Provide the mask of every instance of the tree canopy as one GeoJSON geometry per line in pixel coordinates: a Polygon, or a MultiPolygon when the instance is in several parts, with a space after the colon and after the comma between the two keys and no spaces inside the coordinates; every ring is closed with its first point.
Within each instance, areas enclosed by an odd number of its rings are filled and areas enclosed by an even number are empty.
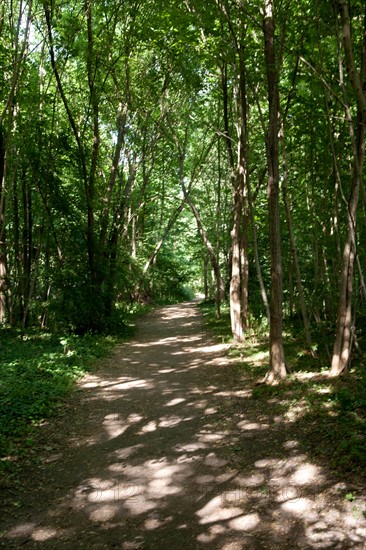
{"type": "Polygon", "coordinates": [[[108,1],[14,0],[0,5],[0,322],[18,326],[64,327],[77,332],[112,330],[120,312],[139,301],[187,299],[199,291],[216,301],[218,315],[223,300],[229,299],[233,338],[243,342],[249,326],[268,322],[271,354],[268,382],[285,377],[289,368],[282,347],[282,319],[301,319],[305,347],[314,354],[312,327],[329,329],[334,341],[330,372],[336,376],[347,370],[365,324],[366,204],[364,169],[366,109],[366,7],[361,0],[300,0],[208,0],[108,1]]]}

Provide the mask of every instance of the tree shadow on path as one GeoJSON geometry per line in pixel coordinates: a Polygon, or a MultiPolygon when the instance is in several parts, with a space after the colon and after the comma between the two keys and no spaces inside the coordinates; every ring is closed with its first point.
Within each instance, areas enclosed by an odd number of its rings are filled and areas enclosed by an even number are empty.
{"type": "Polygon", "coordinates": [[[221,550],[301,548],[307,549],[330,548],[334,549],[365,548],[366,532],[364,520],[340,494],[341,484],[315,463],[310,461],[302,448],[297,426],[285,421],[276,405],[260,410],[250,391],[234,375],[235,367],[227,357],[227,346],[214,344],[203,331],[200,313],[193,303],[159,309],[140,320],[135,340],[118,347],[115,353],[96,374],[85,377],[61,417],[44,428],[46,447],[39,463],[23,468],[15,508],[11,498],[5,498],[0,543],[5,548],[102,548],[174,550],[175,548],[221,550]],[[237,403],[238,399],[242,403],[239,416],[237,403]]]}

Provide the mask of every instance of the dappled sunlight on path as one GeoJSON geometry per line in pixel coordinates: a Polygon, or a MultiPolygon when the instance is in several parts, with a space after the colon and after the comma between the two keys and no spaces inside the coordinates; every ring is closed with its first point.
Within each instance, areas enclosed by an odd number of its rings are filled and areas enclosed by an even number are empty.
{"type": "Polygon", "coordinates": [[[226,354],[227,346],[214,344],[203,331],[200,314],[193,303],[159,309],[141,320],[134,341],[119,346],[114,355],[99,372],[84,378],[72,403],[61,420],[48,427],[49,447],[39,467],[35,468],[33,485],[25,484],[19,498],[22,506],[5,517],[1,542],[5,548],[89,548],[151,549],[162,550],[186,549],[229,550],[272,548],[336,549],[365,548],[366,531],[364,518],[340,497],[341,484],[330,477],[319,465],[312,463],[302,449],[290,419],[276,416],[271,410],[259,410],[243,380],[239,382],[233,375],[234,368],[226,354]]]}

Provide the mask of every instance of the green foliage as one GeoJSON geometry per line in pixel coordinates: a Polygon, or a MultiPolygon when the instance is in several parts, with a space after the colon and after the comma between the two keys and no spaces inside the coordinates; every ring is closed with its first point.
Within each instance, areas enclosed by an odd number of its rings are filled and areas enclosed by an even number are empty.
{"type": "Polygon", "coordinates": [[[222,304],[220,310],[220,317],[218,317],[215,302],[211,300],[207,301],[202,301],[200,304],[200,308],[203,315],[205,326],[209,332],[213,333],[219,342],[228,342],[232,340],[232,335],[230,327],[230,312],[228,303],[222,304]]]}
{"type": "Polygon", "coordinates": [[[366,378],[359,380],[359,383],[354,387],[352,389],[346,386],[340,386],[334,393],[334,398],[338,404],[340,409],[346,412],[356,412],[358,411],[366,416],[366,378]]]}
{"type": "MultiPolygon", "coordinates": [[[[203,266],[207,253],[197,232],[195,219],[186,207],[172,226],[156,259],[145,275],[143,269],[183,197],[185,184],[215,253],[228,290],[230,275],[230,230],[233,222],[232,177],[225,136],[225,117],[231,138],[235,167],[238,135],[248,133],[247,162],[249,187],[245,191],[245,205],[251,200],[257,237],[259,261],[266,291],[270,294],[271,271],[269,257],[265,127],[268,110],[263,34],[258,23],[259,1],[244,7],[243,3],[161,0],[140,3],[133,0],[92,3],[89,32],[83,2],[52,2],[51,29],[56,67],[51,65],[51,44],[43,9],[32,8],[30,40],[21,56],[25,14],[16,3],[5,3],[0,28],[0,105],[5,106],[19,67],[16,96],[2,119],[1,133],[6,161],[2,218],[0,258],[6,257],[6,280],[0,282],[6,288],[7,320],[15,326],[40,326],[78,334],[123,332],[139,286],[146,301],[172,301],[189,299],[203,287],[203,266]],[[237,96],[241,62],[248,108],[245,132],[237,126],[241,101],[237,96]],[[227,77],[228,105],[224,113],[222,75],[227,77]],[[18,48],[15,52],[18,13],[20,34],[18,48]]],[[[345,65],[339,75],[342,54],[339,22],[327,3],[305,1],[276,4],[276,49],[282,51],[279,81],[281,114],[283,118],[288,197],[303,290],[309,318],[325,331],[313,337],[321,355],[334,337],[343,241],[349,219],[343,199],[349,197],[352,180],[352,138],[343,103],[347,104],[356,122],[356,105],[345,65]]],[[[304,366],[309,359],[299,342],[302,325],[289,229],[282,211],[281,224],[284,287],[283,311],[289,322],[289,331],[299,343],[298,356],[292,354],[294,341],[288,343],[289,363],[304,366]]],[[[266,335],[267,325],[255,266],[254,232],[249,215],[248,240],[249,272],[249,337],[266,335]]],[[[359,71],[363,34],[360,0],[349,1],[356,66],[359,71]]],[[[364,304],[357,294],[362,278],[356,269],[354,307],[360,350],[365,333],[364,304]]],[[[365,265],[365,237],[364,208],[359,207],[357,229],[358,259],[362,269],[365,265]]],[[[363,409],[363,398],[344,392],[335,399],[349,413],[363,409]]],[[[228,311],[224,304],[221,319],[209,321],[223,342],[230,338],[228,311]]],[[[211,297],[214,293],[210,267],[205,266],[211,297]]],[[[280,181],[285,182],[285,166],[280,166],[280,181]]]]}
{"type": "MultiPolygon", "coordinates": [[[[305,350],[302,338],[299,334],[298,323],[292,324],[287,320],[285,342],[286,356],[292,372],[286,380],[276,385],[257,384],[268,370],[268,341],[256,338],[254,334],[242,345],[237,345],[230,350],[230,354],[237,360],[237,379],[244,378],[243,384],[252,386],[252,398],[259,401],[264,411],[270,410],[282,416],[285,425],[287,414],[293,415],[292,425],[303,448],[317,459],[324,460],[335,469],[340,469],[344,472],[364,472],[366,467],[366,370],[361,360],[357,361],[346,379],[339,380],[326,376],[329,361],[323,344],[330,339],[325,326],[319,332],[313,331],[318,337],[318,355],[314,358],[305,350]]],[[[205,302],[200,305],[204,316],[205,325],[218,341],[230,341],[227,312],[224,307],[222,318],[217,320],[214,303],[205,302]]]]}
{"type": "Polygon", "coordinates": [[[190,281],[188,276],[186,270],[179,260],[168,254],[160,253],[153,268],[149,272],[148,276],[145,280],[143,289],[145,297],[156,303],[171,303],[190,300],[194,298],[194,292],[189,286],[190,281]]]}
{"type": "Polygon", "coordinates": [[[3,328],[0,333],[1,344],[0,361],[0,453],[2,457],[11,452],[17,439],[26,435],[47,417],[56,413],[62,404],[62,400],[72,388],[76,379],[92,368],[97,359],[109,353],[115,341],[112,337],[93,336],[89,334],[82,337],[74,335],[59,335],[34,331],[28,331],[24,334],[18,331],[3,328]]]}

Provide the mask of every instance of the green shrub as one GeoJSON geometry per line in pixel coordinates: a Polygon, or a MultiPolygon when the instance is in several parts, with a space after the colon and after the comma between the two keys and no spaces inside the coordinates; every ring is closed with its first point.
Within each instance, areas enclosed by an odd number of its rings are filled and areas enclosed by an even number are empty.
{"type": "Polygon", "coordinates": [[[104,356],[109,352],[114,343],[114,339],[110,337],[105,337],[88,334],[84,336],[66,335],[57,335],[34,331],[30,331],[23,335],[18,331],[3,328],[0,332],[1,346],[0,365],[0,457],[10,453],[15,439],[26,434],[45,418],[55,413],[58,409],[60,402],[71,389],[76,379],[90,369],[97,358],[104,356]]]}

